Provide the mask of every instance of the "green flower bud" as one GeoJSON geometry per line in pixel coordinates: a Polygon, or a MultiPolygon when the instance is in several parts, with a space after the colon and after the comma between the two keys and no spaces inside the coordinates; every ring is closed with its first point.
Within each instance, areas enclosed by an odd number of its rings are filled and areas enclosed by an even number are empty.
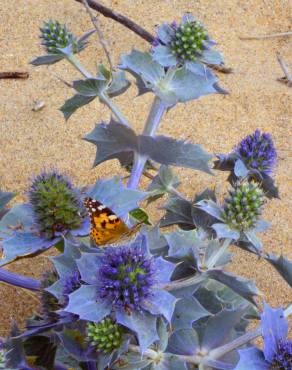
{"type": "Polygon", "coordinates": [[[188,60],[195,60],[200,52],[204,51],[204,41],[209,39],[204,28],[200,22],[196,21],[192,21],[179,27],[175,33],[175,37],[171,43],[171,48],[174,55],[179,58],[185,61],[188,60]]]}
{"type": "Polygon", "coordinates": [[[98,323],[87,323],[87,337],[90,344],[94,346],[99,350],[105,353],[110,353],[117,349],[121,346],[122,342],[123,329],[120,325],[115,323],[109,316],[98,323]]]}
{"type": "Polygon", "coordinates": [[[48,238],[52,238],[59,234],[63,233],[69,230],[77,229],[81,225],[84,212],[83,208],[76,191],[65,177],[55,172],[44,173],[34,179],[29,194],[30,203],[34,212],[35,219],[40,231],[48,238]]]}
{"type": "Polygon", "coordinates": [[[43,40],[42,44],[46,49],[49,54],[58,54],[60,49],[66,48],[67,46],[71,45],[71,49],[73,53],[78,53],[78,41],[73,34],[67,29],[66,25],[62,25],[57,21],[50,20],[50,21],[44,23],[44,25],[41,29],[41,36],[40,36],[43,40]]]}
{"type": "Polygon", "coordinates": [[[224,211],[222,212],[222,216],[227,224],[231,227],[240,230],[246,230],[254,227],[259,215],[262,213],[262,207],[264,203],[264,196],[263,192],[256,183],[250,182],[252,183],[244,183],[229,192],[230,197],[226,199],[225,198],[224,211]]]}
{"type": "Polygon", "coordinates": [[[5,355],[4,350],[0,349],[0,369],[5,369],[7,368],[5,364],[5,355]]]}

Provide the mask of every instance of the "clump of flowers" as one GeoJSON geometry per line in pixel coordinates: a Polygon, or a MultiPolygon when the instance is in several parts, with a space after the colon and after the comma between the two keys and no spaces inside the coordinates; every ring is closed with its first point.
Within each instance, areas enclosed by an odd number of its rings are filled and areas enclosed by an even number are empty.
{"type": "Polygon", "coordinates": [[[177,64],[187,64],[190,69],[194,68],[196,70],[197,65],[192,65],[191,62],[200,62],[214,64],[219,64],[223,62],[222,58],[220,53],[210,48],[216,43],[212,40],[211,40],[204,26],[195,17],[190,14],[185,14],[182,18],[181,22],[178,26],[176,22],[169,24],[165,23],[157,28],[157,35],[153,43],[152,48],[154,60],[165,66],[173,66],[177,64]]]}
{"type": "Polygon", "coordinates": [[[99,350],[105,353],[110,353],[117,349],[122,345],[123,337],[123,331],[122,327],[113,321],[110,317],[107,317],[98,323],[87,323],[87,337],[90,344],[95,347],[99,350]]]}
{"type": "Polygon", "coordinates": [[[78,51],[78,42],[73,33],[68,30],[66,26],[61,24],[58,21],[50,20],[44,23],[43,27],[41,29],[41,36],[40,36],[43,40],[42,44],[45,48],[48,53],[55,54],[59,53],[59,49],[63,49],[70,45],[72,49],[71,49],[74,54],[78,51]]]}
{"type": "Polygon", "coordinates": [[[203,51],[206,46],[205,42],[208,40],[207,32],[201,23],[196,20],[183,23],[178,27],[175,27],[175,25],[172,25],[175,31],[175,36],[170,44],[173,54],[180,59],[184,61],[189,60],[196,60],[198,55],[203,51]]]}
{"type": "MultiPolygon", "coordinates": [[[[213,42],[200,22],[190,14],[185,14],[180,24],[164,24],[157,28],[157,37],[151,49],[143,52],[136,50],[121,56],[121,63],[115,68],[104,42],[109,68],[102,64],[92,73],[86,69],[74,54],[81,50],[92,31],[77,39],[58,21],[48,21],[41,30],[47,54],[33,60],[34,65],[49,65],[62,60],[69,62],[83,77],[71,83],[75,93],[60,107],[66,120],[81,107],[97,99],[111,110],[114,116],[109,122],[98,123],[85,139],[97,147],[94,165],[117,158],[131,172],[127,182],[120,178],[102,179],[83,188],[82,196],[94,199],[86,218],[80,199],[81,195],[65,177],[53,171],[41,174],[34,180],[29,193],[30,204],[15,205],[0,221],[0,238],[3,251],[0,266],[22,257],[41,253],[54,246],[60,253],[50,258],[55,268],[40,280],[22,276],[0,268],[0,281],[39,292],[41,300],[41,314],[27,321],[27,330],[21,334],[15,327],[5,344],[5,368],[28,369],[32,359],[39,368],[136,369],[213,369],[291,370],[292,341],[287,338],[288,326],[284,316],[291,313],[291,308],[274,310],[265,306],[260,328],[247,333],[250,321],[260,315],[256,298],[260,293],[253,281],[231,273],[226,267],[233,257],[228,248],[233,245],[258,255],[272,265],[288,284],[292,285],[291,262],[285,257],[266,253],[257,234],[266,230],[269,224],[260,218],[265,197],[275,197],[277,192],[269,173],[275,164],[276,152],[270,136],[257,131],[244,139],[228,156],[218,155],[219,163],[213,168],[230,172],[228,179],[233,187],[223,207],[217,203],[215,191],[207,188],[190,199],[179,191],[180,180],[172,167],[186,168],[211,174],[211,155],[199,145],[182,139],[156,134],[161,120],[168,109],[213,93],[223,92],[210,66],[223,63],[222,55],[212,48],[213,42]],[[141,134],[137,132],[112,99],[126,91],[130,84],[127,72],[135,77],[140,96],[149,91],[154,97],[141,134]],[[141,205],[142,201],[153,202],[162,197],[168,198],[162,207],[166,212],[155,227],[141,205]],[[250,342],[262,334],[264,341],[264,350],[256,349],[250,342]],[[147,188],[140,189],[142,176],[147,177],[147,188]],[[164,226],[173,226],[172,230],[162,231],[164,226]],[[237,348],[246,348],[240,351],[240,360],[236,352],[237,348]]],[[[10,197],[0,191],[0,208],[6,205],[10,197]]],[[[152,42],[153,36],[146,34],[152,42]]]]}
{"type": "Polygon", "coordinates": [[[245,137],[239,144],[236,148],[236,152],[244,162],[247,168],[270,174],[276,162],[277,155],[271,135],[268,133],[261,133],[258,128],[253,134],[245,137]]]}
{"type": "Polygon", "coordinates": [[[229,192],[230,195],[231,196],[225,199],[224,210],[222,216],[227,224],[231,227],[237,229],[242,230],[246,230],[252,228],[262,212],[262,207],[264,203],[264,196],[263,191],[259,188],[257,184],[253,182],[246,182],[241,184],[234,189],[229,192]]]}
{"type": "Polygon", "coordinates": [[[40,231],[49,239],[61,234],[69,230],[73,230],[79,227],[82,222],[83,209],[77,192],[72,186],[68,179],[61,175],[55,172],[47,172],[36,177],[33,182],[29,194],[29,198],[34,214],[35,220],[38,225],[40,231]]]}
{"type": "Polygon", "coordinates": [[[155,271],[152,259],[148,256],[139,248],[135,249],[128,247],[121,247],[119,248],[107,249],[103,260],[103,264],[99,272],[100,281],[102,286],[99,293],[101,298],[109,298],[113,303],[113,305],[127,309],[141,309],[141,302],[148,298],[151,293],[153,285],[155,282],[155,271]]]}

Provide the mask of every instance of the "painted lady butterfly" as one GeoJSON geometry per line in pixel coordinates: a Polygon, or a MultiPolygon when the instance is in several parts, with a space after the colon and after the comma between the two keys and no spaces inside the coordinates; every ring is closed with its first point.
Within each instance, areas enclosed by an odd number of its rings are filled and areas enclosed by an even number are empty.
{"type": "Polygon", "coordinates": [[[123,239],[127,239],[137,232],[141,228],[141,223],[137,224],[130,228],[110,209],[98,201],[89,197],[84,199],[84,205],[88,212],[90,217],[91,225],[90,235],[93,240],[97,246],[108,244],[112,244],[118,241],[123,241],[123,239]]]}

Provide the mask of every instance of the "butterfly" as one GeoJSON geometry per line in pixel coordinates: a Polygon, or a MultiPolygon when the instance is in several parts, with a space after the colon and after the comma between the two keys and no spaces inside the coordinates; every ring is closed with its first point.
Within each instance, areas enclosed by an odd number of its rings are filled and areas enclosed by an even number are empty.
{"type": "Polygon", "coordinates": [[[126,225],[124,221],[117,216],[112,210],[104,205],[100,202],[94,199],[88,197],[84,199],[84,205],[88,212],[90,217],[91,225],[90,235],[93,240],[97,246],[108,244],[112,244],[117,242],[121,242],[130,238],[140,229],[142,223],[139,223],[130,228],[126,225]]]}

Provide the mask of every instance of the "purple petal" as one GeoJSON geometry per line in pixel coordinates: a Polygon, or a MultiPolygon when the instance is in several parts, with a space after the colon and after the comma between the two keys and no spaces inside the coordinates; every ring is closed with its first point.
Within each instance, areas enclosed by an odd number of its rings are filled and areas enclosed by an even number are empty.
{"type": "Polygon", "coordinates": [[[261,317],[262,334],[264,339],[264,354],[265,358],[268,362],[272,362],[274,357],[277,352],[278,345],[280,340],[287,338],[288,329],[288,325],[287,321],[284,316],[283,309],[281,308],[276,309],[272,309],[269,305],[265,304],[263,313],[261,317]]]}

